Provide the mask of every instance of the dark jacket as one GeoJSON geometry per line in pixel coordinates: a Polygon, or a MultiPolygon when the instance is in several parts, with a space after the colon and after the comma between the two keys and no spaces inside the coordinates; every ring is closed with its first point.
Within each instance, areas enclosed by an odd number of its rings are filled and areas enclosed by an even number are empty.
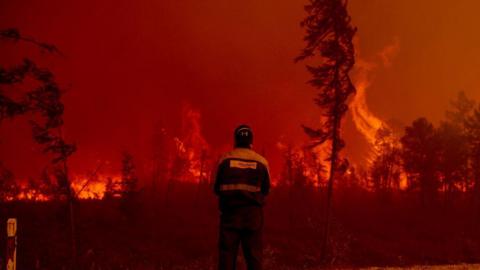
{"type": "Polygon", "coordinates": [[[251,149],[247,148],[236,148],[226,153],[219,159],[214,177],[215,182],[214,189],[219,198],[219,207],[222,212],[226,210],[243,206],[263,206],[264,202],[264,197],[268,194],[270,186],[270,178],[268,164],[266,159],[251,149]]]}

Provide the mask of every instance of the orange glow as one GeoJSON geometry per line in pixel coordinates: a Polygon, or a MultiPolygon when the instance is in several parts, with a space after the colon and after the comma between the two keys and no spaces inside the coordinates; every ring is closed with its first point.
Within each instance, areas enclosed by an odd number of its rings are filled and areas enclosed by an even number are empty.
{"type": "MultiPolygon", "coordinates": [[[[322,163],[320,149],[323,149],[323,147],[316,147],[312,152],[311,150],[299,147],[295,147],[285,143],[281,142],[276,142],[277,149],[281,151],[284,155],[285,161],[289,163],[285,167],[289,170],[296,172],[287,172],[286,179],[288,181],[293,181],[296,179],[288,179],[298,177],[298,173],[300,173],[306,181],[307,184],[311,184],[317,187],[325,184],[326,175],[328,175],[328,165],[324,168],[321,167],[322,163]]],[[[277,185],[278,180],[275,179],[272,184],[277,185]]]]}
{"type": "Polygon", "coordinates": [[[110,182],[112,186],[113,191],[118,191],[118,188],[115,188],[122,182],[121,176],[109,176],[101,175],[90,181],[87,177],[74,177],[72,184],[72,188],[75,193],[77,198],[82,199],[103,199],[107,190],[107,186],[110,182]]]}
{"type": "MultiPolygon", "coordinates": [[[[378,65],[375,63],[369,62],[357,57],[356,70],[356,76],[354,82],[357,92],[350,105],[352,113],[353,121],[357,130],[364,136],[370,147],[371,152],[367,160],[370,165],[378,156],[382,154],[382,148],[386,147],[390,149],[396,148],[400,148],[401,144],[398,137],[388,123],[383,120],[371,111],[367,103],[366,92],[370,85],[372,73],[378,65]],[[385,131],[380,144],[379,142],[378,135],[381,130],[385,131]]],[[[399,42],[396,38],[393,43],[385,47],[382,51],[377,54],[384,67],[390,67],[392,63],[392,59],[397,53],[399,49],[399,42]]],[[[408,185],[406,173],[402,172],[400,176],[400,189],[406,189],[408,185]]]]}
{"type": "Polygon", "coordinates": [[[10,201],[16,200],[20,200],[39,201],[47,201],[51,199],[51,197],[47,195],[40,193],[38,190],[26,189],[24,190],[23,190],[18,194],[16,198],[11,197],[6,199],[10,201]]]}
{"type": "Polygon", "coordinates": [[[357,92],[354,97],[353,101],[351,103],[351,109],[354,122],[356,127],[361,133],[372,147],[375,145],[377,131],[383,128],[381,127],[390,129],[386,123],[378,117],[372,112],[370,110],[367,104],[366,97],[366,90],[369,86],[370,82],[368,79],[368,75],[371,70],[375,67],[371,64],[363,61],[358,61],[357,67],[357,77],[355,81],[355,84],[357,92]]]}
{"type": "MultiPolygon", "coordinates": [[[[100,200],[104,198],[108,188],[109,182],[111,184],[113,192],[118,191],[118,185],[121,181],[121,176],[100,175],[91,180],[87,177],[81,176],[74,176],[72,179],[71,187],[77,199],[93,199],[100,200]]],[[[47,194],[40,188],[29,187],[26,183],[26,181],[22,181],[22,184],[19,184],[19,191],[17,195],[7,197],[5,201],[38,201],[40,202],[54,199],[54,194],[47,194]]]]}
{"type": "Polygon", "coordinates": [[[176,151],[176,158],[179,158],[185,161],[187,168],[178,180],[185,181],[197,182],[208,179],[207,152],[210,148],[203,136],[201,130],[201,116],[200,112],[191,107],[189,104],[185,103],[182,110],[182,137],[173,137],[176,151]]]}

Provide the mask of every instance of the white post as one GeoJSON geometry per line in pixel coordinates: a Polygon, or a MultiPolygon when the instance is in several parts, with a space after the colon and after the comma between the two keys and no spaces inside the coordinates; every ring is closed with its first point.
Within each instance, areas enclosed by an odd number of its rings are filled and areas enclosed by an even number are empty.
{"type": "Polygon", "coordinates": [[[6,269],[9,270],[16,270],[16,259],[17,237],[17,220],[14,218],[9,218],[7,221],[7,261],[6,259],[7,264],[6,269]]]}

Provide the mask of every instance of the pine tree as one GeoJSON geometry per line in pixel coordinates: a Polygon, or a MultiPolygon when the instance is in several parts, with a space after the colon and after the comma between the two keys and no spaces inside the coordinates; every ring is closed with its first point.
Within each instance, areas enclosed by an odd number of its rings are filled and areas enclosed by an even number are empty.
{"type": "Polygon", "coordinates": [[[465,135],[462,131],[461,126],[447,122],[442,122],[436,132],[440,145],[438,160],[439,158],[439,172],[441,177],[443,189],[447,200],[451,199],[454,192],[463,186],[466,189],[468,181],[468,159],[469,155],[468,142],[465,135]]]}
{"type": "Polygon", "coordinates": [[[401,154],[403,162],[404,169],[407,174],[410,190],[419,190],[421,203],[424,206],[431,202],[436,196],[440,183],[437,175],[439,166],[440,143],[434,126],[425,118],[419,118],[412,122],[412,125],[405,128],[405,134],[400,140],[402,144],[402,150],[401,154]]]}
{"type": "Polygon", "coordinates": [[[458,93],[456,98],[450,102],[450,107],[446,114],[446,121],[442,122],[443,130],[440,135],[445,153],[443,153],[445,160],[443,164],[444,185],[450,185],[450,191],[455,184],[460,185],[464,191],[473,191],[474,205],[480,209],[480,201],[478,198],[480,194],[480,171],[479,167],[480,163],[479,152],[480,154],[480,123],[480,118],[476,119],[475,101],[467,97],[465,93],[462,91],[458,93]]]}
{"type": "Polygon", "coordinates": [[[320,63],[316,66],[306,65],[313,78],[308,82],[319,91],[315,101],[322,111],[323,122],[321,128],[315,129],[304,126],[304,130],[313,140],[312,147],[317,146],[326,142],[330,142],[330,152],[327,160],[330,164],[330,173],[328,178],[327,203],[325,220],[324,235],[322,246],[322,260],[329,257],[328,251],[330,224],[331,220],[333,187],[336,175],[345,171],[348,165],[347,159],[341,159],[339,153],[345,144],[340,134],[341,122],[348,108],[347,103],[347,98],[355,92],[355,88],[350,79],[349,73],[354,64],[354,52],[353,39],[356,29],[351,24],[351,19],[347,11],[347,0],[310,0],[309,4],[305,6],[307,16],[300,24],[306,29],[306,35],[304,39],[307,44],[295,61],[304,60],[308,58],[315,58],[320,63]]]}
{"type": "MultiPolygon", "coordinates": [[[[467,118],[466,124],[466,135],[468,142],[469,149],[470,167],[472,171],[473,175],[473,195],[475,199],[475,204],[478,210],[480,207],[480,146],[480,103],[474,110],[472,115],[467,118]]],[[[476,214],[480,215],[480,211],[476,210],[479,212],[476,214]]]]}

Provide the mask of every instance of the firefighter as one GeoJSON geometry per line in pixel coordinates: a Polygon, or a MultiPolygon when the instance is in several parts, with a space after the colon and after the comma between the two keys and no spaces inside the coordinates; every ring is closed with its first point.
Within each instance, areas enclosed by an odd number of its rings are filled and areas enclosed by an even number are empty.
{"type": "Polygon", "coordinates": [[[241,125],[234,130],[234,149],[222,155],[217,164],[214,182],[214,192],[218,196],[220,213],[218,270],[234,270],[236,266],[236,261],[238,249],[241,244],[248,270],[262,270],[262,248],[263,208],[265,197],[269,192],[270,184],[270,178],[267,159],[252,150],[253,134],[251,128],[246,125],[241,125]]]}

